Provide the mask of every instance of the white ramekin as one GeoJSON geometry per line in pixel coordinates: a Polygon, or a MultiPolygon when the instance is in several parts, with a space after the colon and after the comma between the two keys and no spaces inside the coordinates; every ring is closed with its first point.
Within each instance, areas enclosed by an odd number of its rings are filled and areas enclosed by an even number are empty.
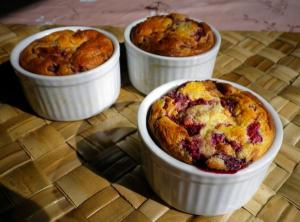
{"type": "Polygon", "coordinates": [[[106,31],[89,27],[75,26],[62,27],[46,30],[33,35],[19,42],[13,50],[11,54],[10,60],[13,67],[20,80],[27,99],[35,112],[42,117],[53,120],[64,121],[78,120],[90,117],[102,111],[107,108],[115,102],[120,92],[120,70],[119,59],[120,55],[119,42],[113,35],[106,31]],[[102,33],[112,40],[114,47],[113,55],[103,64],[93,69],[77,74],[65,76],[45,76],[32,73],[22,68],[19,63],[19,55],[25,47],[33,41],[54,32],[67,29],[76,31],[77,30],[93,29],[102,33]]]}
{"type": "Polygon", "coordinates": [[[131,30],[139,23],[143,22],[146,18],[135,21],[127,26],[124,33],[125,44],[126,50],[129,75],[130,80],[134,87],[144,94],[148,94],[152,90],[160,85],[177,79],[196,78],[211,78],[217,54],[219,50],[221,42],[221,38],[220,34],[213,26],[209,25],[211,27],[216,38],[216,42],[213,48],[206,52],[195,56],[183,57],[174,57],[162,56],[150,53],[143,50],[134,45],[130,37],[131,30]]]}
{"type": "Polygon", "coordinates": [[[264,105],[272,117],[274,122],[276,132],[274,141],[272,145],[264,156],[247,167],[234,174],[219,174],[203,171],[193,166],[180,161],[169,155],[156,145],[156,144],[151,138],[147,129],[147,116],[149,109],[153,102],[170,90],[189,80],[178,80],[170,82],[159,87],[152,91],[144,100],[140,106],[138,113],[138,130],[141,138],[145,145],[141,151],[142,164],[147,180],[155,192],[165,201],[172,206],[178,209],[189,213],[201,215],[215,215],[224,214],[239,208],[249,201],[260,185],[265,177],[268,169],[280,148],[282,142],[283,134],[282,125],[278,115],[271,105],[260,96],[249,89],[235,83],[222,80],[214,79],[219,82],[225,82],[243,90],[248,91],[255,95],[264,105]]]}

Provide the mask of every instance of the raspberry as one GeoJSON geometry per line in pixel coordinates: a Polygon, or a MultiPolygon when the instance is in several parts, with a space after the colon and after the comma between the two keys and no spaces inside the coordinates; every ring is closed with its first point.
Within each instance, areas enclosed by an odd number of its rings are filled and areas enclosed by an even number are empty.
{"type": "Polygon", "coordinates": [[[204,34],[204,32],[202,28],[200,26],[198,30],[195,34],[195,40],[197,41],[201,40],[200,39],[204,34]]]}
{"type": "Polygon", "coordinates": [[[186,125],[185,127],[188,132],[189,136],[193,136],[197,135],[204,126],[203,124],[192,124],[190,125],[186,125]]]}
{"type": "Polygon", "coordinates": [[[166,95],[171,98],[175,98],[177,93],[177,89],[175,89],[171,91],[166,95]]]}
{"type": "Polygon", "coordinates": [[[223,143],[225,141],[225,137],[224,134],[222,134],[214,133],[212,136],[211,141],[213,145],[215,145],[219,143],[223,143]]]}
{"type": "Polygon", "coordinates": [[[234,150],[238,152],[241,151],[241,147],[242,148],[240,144],[235,141],[231,140],[233,141],[228,141],[228,142],[234,150]]]}
{"type": "Polygon", "coordinates": [[[190,100],[188,96],[184,95],[177,90],[173,90],[166,95],[171,98],[174,99],[175,105],[178,111],[182,111],[192,106],[199,105],[212,105],[216,103],[216,101],[215,100],[205,101],[204,99],[200,98],[196,100],[192,101],[190,100]]]}
{"type": "Polygon", "coordinates": [[[213,145],[217,145],[218,143],[222,143],[231,145],[231,146],[235,151],[239,152],[241,149],[242,148],[240,144],[235,141],[231,140],[231,141],[225,138],[225,135],[223,134],[214,133],[212,136],[211,141],[213,145]]]}
{"type": "Polygon", "coordinates": [[[251,143],[255,143],[254,144],[262,142],[263,140],[262,136],[259,133],[260,123],[255,121],[256,122],[251,123],[247,128],[247,134],[251,143]]]}
{"type": "Polygon", "coordinates": [[[190,100],[188,97],[177,91],[174,90],[170,92],[167,96],[168,96],[174,99],[175,105],[178,111],[181,111],[187,108],[189,104],[190,100]]]}
{"type": "Polygon", "coordinates": [[[201,123],[194,122],[193,118],[192,118],[188,116],[187,116],[183,118],[180,123],[183,124],[183,125],[188,132],[189,136],[193,136],[197,135],[200,131],[205,125],[201,123]]]}
{"type": "Polygon", "coordinates": [[[192,157],[193,161],[194,161],[200,158],[200,151],[201,141],[199,139],[195,138],[194,137],[191,141],[186,139],[182,141],[181,140],[181,145],[185,150],[189,152],[192,157]]]}
{"type": "Polygon", "coordinates": [[[224,98],[221,99],[221,104],[224,108],[228,109],[230,113],[234,116],[235,116],[234,110],[237,104],[237,102],[231,99],[227,98],[226,99],[224,98]]]}
{"type": "Polygon", "coordinates": [[[215,83],[218,90],[220,92],[224,95],[226,94],[228,90],[227,89],[226,85],[221,83],[213,82],[215,83]]]}
{"type": "Polygon", "coordinates": [[[235,157],[224,154],[217,154],[217,157],[224,160],[224,162],[226,166],[229,171],[237,171],[245,167],[246,163],[245,165],[245,160],[241,160],[236,158],[235,157]]]}
{"type": "Polygon", "coordinates": [[[208,103],[203,99],[201,98],[190,102],[189,106],[202,105],[204,105],[208,103]]]}

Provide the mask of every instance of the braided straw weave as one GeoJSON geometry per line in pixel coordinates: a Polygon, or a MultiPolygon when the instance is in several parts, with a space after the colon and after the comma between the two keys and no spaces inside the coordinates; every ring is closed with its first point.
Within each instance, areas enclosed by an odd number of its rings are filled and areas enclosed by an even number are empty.
{"type": "MultiPolygon", "coordinates": [[[[0,25],[0,186],[0,221],[82,221],[86,222],[107,221],[139,221],[143,222],[154,221],[160,222],[167,221],[238,221],[300,221],[300,85],[300,33],[248,32],[222,32],[223,41],[214,72],[214,77],[230,80],[249,87],[267,99],[279,113],[284,126],[284,142],[279,153],[271,167],[268,175],[252,200],[240,209],[227,215],[213,217],[193,216],[176,210],[167,205],[156,196],[147,184],[140,166],[139,148],[143,147],[136,131],[136,112],[143,97],[128,82],[125,68],[122,72],[123,85],[117,102],[109,109],[98,115],[84,121],[70,122],[53,122],[38,117],[30,109],[24,98],[18,82],[8,61],[10,51],[17,42],[24,37],[50,27],[44,26],[0,25]]],[[[122,42],[122,29],[104,27],[116,34],[122,42]]]]}

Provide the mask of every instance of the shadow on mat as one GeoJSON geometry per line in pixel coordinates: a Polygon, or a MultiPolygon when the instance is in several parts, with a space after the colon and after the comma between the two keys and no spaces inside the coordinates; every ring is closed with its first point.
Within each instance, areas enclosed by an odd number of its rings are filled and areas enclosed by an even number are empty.
{"type": "Polygon", "coordinates": [[[30,217],[30,221],[41,221],[45,222],[50,221],[50,219],[46,212],[37,204],[34,202],[21,196],[13,191],[0,184],[0,197],[1,201],[0,214],[0,222],[20,222],[27,221],[28,217],[30,217]],[[12,199],[16,203],[13,204],[10,200],[12,199]]]}
{"type": "Polygon", "coordinates": [[[121,128],[114,128],[109,130],[97,132],[85,138],[86,140],[77,141],[76,147],[78,158],[79,156],[80,161],[92,171],[98,175],[106,179],[111,183],[119,184],[147,198],[157,199],[147,182],[143,172],[140,166],[140,160],[136,160],[126,153],[116,143],[123,140],[127,136],[135,132],[136,129],[131,127],[123,127],[121,128]],[[98,141],[102,144],[98,146],[92,146],[85,141],[98,141]]]}
{"type": "Polygon", "coordinates": [[[26,112],[33,113],[33,111],[30,106],[26,99],[22,89],[22,87],[17,76],[16,75],[9,61],[6,62],[0,65],[0,73],[1,77],[0,86],[0,102],[3,103],[10,104],[8,105],[14,106],[26,112]]]}

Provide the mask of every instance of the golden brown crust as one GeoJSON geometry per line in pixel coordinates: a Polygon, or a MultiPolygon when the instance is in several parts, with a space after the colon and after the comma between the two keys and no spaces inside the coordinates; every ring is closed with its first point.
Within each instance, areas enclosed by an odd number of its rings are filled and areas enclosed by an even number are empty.
{"type": "Polygon", "coordinates": [[[268,148],[272,145],[274,137],[275,137],[275,126],[271,116],[269,112],[264,108],[263,104],[259,101],[257,97],[256,97],[252,94],[248,92],[242,92],[249,97],[254,101],[260,106],[260,108],[265,110],[264,115],[265,113],[264,119],[266,120],[265,123],[266,124],[268,125],[268,135],[264,143],[265,145],[260,148],[258,152],[256,152],[256,155],[253,155],[252,160],[254,161],[258,159],[266,152],[267,152],[268,148]]]}
{"type": "Polygon", "coordinates": [[[162,145],[163,143],[163,147],[167,147],[169,148],[165,150],[168,152],[176,158],[183,161],[188,163],[192,163],[192,159],[190,155],[185,150],[176,145],[189,136],[186,130],[175,123],[165,116],[162,117],[156,120],[155,125],[155,135],[157,135],[159,140],[162,145]]]}
{"type": "Polygon", "coordinates": [[[245,167],[252,162],[260,158],[268,149],[272,144],[275,134],[275,130],[272,118],[261,102],[252,94],[248,92],[242,91],[228,84],[211,81],[193,81],[182,85],[168,93],[160,99],[153,103],[148,120],[148,124],[153,136],[160,146],[170,154],[176,158],[187,163],[196,165],[201,168],[229,172],[235,172],[245,167]]]}
{"type": "Polygon", "coordinates": [[[140,23],[134,27],[131,33],[131,40],[136,46],[148,52],[165,56],[180,57],[197,55],[205,52],[211,49],[215,43],[215,37],[210,27],[205,22],[197,22],[188,18],[184,15],[175,13],[163,16],[154,16],[149,18],[145,21],[140,23]]]}
{"type": "Polygon", "coordinates": [[[52,76],[57,76],[68,75],[85,71],[92,69],[102,64],[112,56],[113,50],[113,44],[111,40],[101,33],[94,30],[79,30],[76,32],[69,30],[65,30],[61,31],[55,32],[36,40],[31,43],[21,52],[19,60],[21,67],[31,72],[38,74],[52,76]]]}

